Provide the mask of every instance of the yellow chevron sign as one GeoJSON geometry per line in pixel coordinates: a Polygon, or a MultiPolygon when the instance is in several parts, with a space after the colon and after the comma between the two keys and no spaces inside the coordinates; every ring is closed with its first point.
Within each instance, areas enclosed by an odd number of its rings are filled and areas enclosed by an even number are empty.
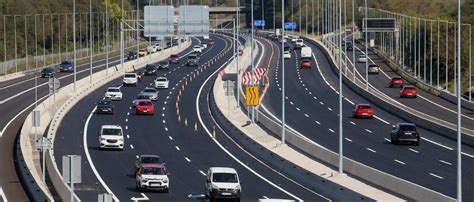
{"type": "Polygon", "coordinates": [[[260,88],[256,87],[247,86],[246,89],[246,105],[249,106],[258,106],[259,104],[259,99],[260,101],[259,94],[259,89],[260,88]]]}

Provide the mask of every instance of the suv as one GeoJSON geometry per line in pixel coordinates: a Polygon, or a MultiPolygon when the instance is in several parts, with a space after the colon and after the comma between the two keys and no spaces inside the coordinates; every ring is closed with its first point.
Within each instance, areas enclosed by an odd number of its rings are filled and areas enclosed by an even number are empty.
{"type": "Polygon", "coordinates": [[[147,75],[152,75],[156,76],[157,74],[157,69],[155,65],[151,64],[147,64],[145,67],[145,71],[144,74],[147,75]]]}
{"type": "Polygon", "coordinates": [[[304,44],[303,39],[296,39],[295,46],[295,48],[300,48],[304,46],[304,44]]]}
{"type": "Polygon", "coordinates": [[[137,53],[133,51],[129,51],[127,55],[127,59],[130,60],[137,59],[137,53]]]}
{"type": "Polygon", "coordinates": [[[199,45],[195,45],[193,48],[193,52],[196,53],[202,53],[202,47],[199,45]]]}
{"type": "Polygon", "coordinates": [[[74,65],[73,61],[62,61],[60,65],[59,66],[59,71],[62,72],[73,72],[74,70],[74,65]]]}
{"type": "Polygon", "coordinates": [[[132,85],[136,86],[138,81],[138,77],[136,73],[125,73],[125,74],[123,78],[123,84],[124,86],[128,85],[132,85]]]}
{"type": "Polygon", "coordinates": [[[124,142],[123,131],[120,125],[102,125],[99,134],[99,141],[100,145],[99,148],[102,149],[109,148],[113,148],[123,150],[124,146],[124,142]]]}
{"type": "Polygon", "coordinates": [[[189,54],[187,60],[187,65],[190,66],[198,66],[198,62],[199,62],[198,58],[196,54],[189,54]]]}
{"type": "Polygon", "coordinates": [[[97,103],[97,108],[96,113],[99,114],[114,114],[114,108],[115,108],[113,103],[111,99],[110,98],[106,98],[101,100],[97,103]]]}
{"type": "Polygon", "coordinates": [[[141,191],[145,189],[151,189],[162,190],[167,193],[169,192],[169,178],[170,174],[167,172],[165,167],[161,164],[145,164],[147,165],[142,165],[138,170],[135,175],[136,179],[136,187],[137,191],[141,191]]]}
{"type": "Polygon", "coordinates": [[[169,58],[169,63],[179,63],[179,56],[176,54],[171,54],[169,58]]]}
{"type": "Polygon", "coordinates": [[[119,87],[109,87],[106,91],[104,97],[109,98],[112,100],[122,100],[122,98],[123,96],[121,91],[119,87]]]}
{"type": "Polygon", "coordinates": [[[140,155],[138,159],[136,160],[135,164],[134,173],[136,173],[140,168],[141,167],[146,165],[155,164],[164,164],[160,156],[156,155],[140,155]]]}
{"type": "Polygon", "coordinates": [[[208,169],[205,186],[205,194],[211,201],[215,201],[216,198],[226,198],[235,199],[240,202],[241,188],[239,178],[237,173],[235,169],[231,168],[223,167],[212,167],[208,169]]]}
{"type": "Polygon", "coordinates": [[[396,123],[398,124],[392,126],[391,139],[391,143],[397,145],[402,143],[405,142],[411,143],[417,146],[419,146],[420,142],[420,136],[416,128],[416,125],[412,123],[396,123]]]}

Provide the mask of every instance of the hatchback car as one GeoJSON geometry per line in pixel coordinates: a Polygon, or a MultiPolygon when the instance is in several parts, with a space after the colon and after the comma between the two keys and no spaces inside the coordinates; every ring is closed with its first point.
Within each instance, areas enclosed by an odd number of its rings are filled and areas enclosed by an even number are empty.
{"type": "Polygon", "coordinates": [[[152,75],[156,76],[157,74],[157,69],[155,65],[151,64],[147,64],[145,67],[145,69],[144,74],[147,75],[152,75]]]}
{"type": "Polygon", "coordinates": [[[398,124],[392,126],[391,139],[391,143],[397,145],[403,143],[408,143],[413,144],[417,146],[419,146],[420,142],[420,136],[418,132],[415,124],[411,123],[396,123],[398,124]]]}
{"type": "Polygon", "coordinates": [[[311,69],[312,63],[311,65],[311,60],[307,59],[303,59],[301,62],[300,67],[302,69],[311,69]]]}
{"type": "Polygon", "coordinates": [[[136,173],[139,169],[140,167],[151,164],[163,164],[163,162],[159,155],[140,155],[136,161],[135,164],[134,173],[136,173]]]}
{"type": "Polygon", "coordinates": [[[389,85],[390,88],[397,87],[403,87],[404,82],[402,78],[399,76],[395,76],[391,78],[389,85]]]}
{"type": "Polygon", "coordinates": [[[400,97],[405,98],[416,98],[417,96],[417,92],[415,86],[403,86],[403,87],[400,93],[400,97]]]}
{"type": "Polygon", "coordinates": [[[147,100],[151,100],[150,99],[149,95],[142,94],[138,94],[136,98],[132,101],[133,105],[134,108],[138,100],[143,100],[143,99],[147,100]]]}
{"type": "Polygon", "coordinates": [[[155,111],[155,109],[154,105],[151,100],[145,99],[147,100],[143,99],[145,100],[137,100],[135,103],[136,114],[139,115],[141,114],[146,115],[154,115],[155,111]]]}
{"type": "Polygon", "coordinates": [[[150,100],[156,101],[158,98],[158,92],[155,88],[151,88],[147,87],[142,91],[139,93],[150,97],[150,100]]]}
{"type": "Polygon", "coordinates": [[[127,55],[127,59],[130,60],[137,59],[137,53],[133,51],[129,51],[127,55]]]}
{"type": "Polygon", "coordinates": [[[59,66],[59,71],[62,72],[73,72],[74,70],[74,65],[73,61],[62,61],[60,65],[59,66]]]}
{"type": "Polygon", "coordinates": [[[113,103],[111,99],[110,98],[106,98],[101,100],[97,103],[97,106],[96,113],[101,114],[114,114],[115,108],[113,103]]]}
{"type": "Polygon", "coordinates": [[[146,49],[140,49],[138,53],[139,57],[143,57],[147,55],[148,53],[146,49]]]}
{"type": "Polygon", "coordinates": [[[106,91],[104,97],[109,98],[112,100],[122,100],[123,95],[119,87],[109,87],[106,91]]]}
{"type": "Polygon", "coordinates": [[[169,80],[165,77],[157,77],[154,82],[154,84],[155,88],[160,89],[167,89],[169,86],[169,80]]]}
{"type": "Polygon", "coordinates": [[[359,104],[355,106],[353,112],[353,117],[356,118],[373,118],[374,114],[374,111],[372,107],[368,104],[359,104]]]}
{"type": "Polygon", "coordinates": [[[169,62],[167,61],[162,61],[158,63],[158,67],[159,71],[161,69],[168,69],[169,67],[169,62]]]}
{"type": "Polygon", "coordinates": [[[376,64],[369,64],[368,69],[368,73],[371,74],[379,74],[379,66],[376,64]]]}
{"type": "Polygon", "coordinates": [[[169,58],[169,63],[179,63],[179,56],[176,54],[171,54],[169,58]]]}
{"type": "Polygon", "coordinates": [[[144,165],[139,168],[135,175],[136,179],[136,187],[137,191],[148,190],[163,190],[165,193],[169,192],[170,183],[169,180],[170,173],[167,172],[166,169],[164,165],[156,164],[146,164],[148,165],[144,165]]]}
{"type": "Polygon", "coordinates": [[[291,59],[291,53],[288,51],[284,51],[283,56],[284,59],[291,59]]]}
{"type": "Polygon", "coordinates": [[[213,39],[209,39],[208,41],[208,45],[214,45],[214,43],[215,43],[213,39]]]}
{"type": "Polygon", "coordinates": [[[41,77],[44,78],[53,78],[54,76],[54,70],[50,67],[45,67],[47,68],[43,68],[41,71],[41,77]]]}
{"type": "Polygon", "coordinates": [[[365,55],[358,55],[356,61],[359,63],[364,63],[368,60],[367,59],[365,55]]]}

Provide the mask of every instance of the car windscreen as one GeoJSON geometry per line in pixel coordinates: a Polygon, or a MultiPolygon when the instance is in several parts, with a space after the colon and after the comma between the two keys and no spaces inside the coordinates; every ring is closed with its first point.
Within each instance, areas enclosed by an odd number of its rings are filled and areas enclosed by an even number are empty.
{"type": "Polygon", "coordinates": [[[369,67],[378,67],[378,65],[370,64],[369,67]]]}
{"type": "Polygon", "coordinates": [[[145,93],[154,93],[157,91],[153,89],[146,89],[142,91],[145,93]]]}
{"type": "Polygon", "coordinates": [[[140,106],[152,106],[152,103],[148,101],[141,101],[137,104],[140,106]]]}
{"type": "Polygon", "coordinates": [[[165,61],[158,63],[162,66],[168,65],[169,63],[165,61]]]}
{"type": "Polygon", "coordinates": [[[68,61],[63,61],[61,64],[65,65],[72,64],[72,62],[68,61]]]}
{"type": "Polygon", "coordinates": [[[156,81],[160,82],[164,82],[168,80],[165,78],[157,78],[156,81]]]}
{"type": "Polygon", "coordinates": [[[178,55],[173,55],[175,54],[169,56],[172,58],[178,58],[178,55]]]}
{"type": "Polygon", "coordinates": [[[111,135],[122,136],[122,132],[121,129],[115,128],[104,128],[102,131],[102,135],[111,135]]]}
{"type": "Polygon", "coordinates": [[[155,68],[155,67],[151,65],[147,65],[145,68],[147,69],[145,70],[154,70],[155,68]]]}
{"type": "Polygon", "coordinates": [[[110,92],[120,92],[120,90],[115,88],[111,88],[106,91],[110,92]]]}
{"type": "Polygon", "coordinates": [[[198,57],[194,55],[190,55],[189,54],[188,59],[196,59],[198,57]]]}
{"type": "Polygon", "coordinates": [[[112,102],[107,100],[102,100],[104,101],[100,101],[99,104],[99,105],[103,105],[107,106],[112,104],[112,102]]]}
{"type": "Polygon", "coordinates": [[[237,177],[237,175],[233,173],[215,173],[214,172],[212,181],[215,182],[232,183],[236,183],[238,182],[237,177]]]}
{"type": "Polygon", "coordinates": [[[166,173],[164,169],[165,168],[159,167],[143,167],[141,171],[141,174],[148,175],[165,175],[166,173]]]}
{"type": "Polygon", "coordinates": [[[150,99],[150,97],[146,95],[140,94],[137,96],[137,99],[150,99]]]}
{"type": "Polygon", "coordinates": [[[53,69],[49,68],[45,68],[44,70],[43,68],[43,72],[48,73],[53,72],[53,69]]]}
{"type": "Polygon", "coordinates": [[[134,74],[125,74],[125,78],[134,78],[137,76],[134,74]]]}
{"type": "Polygon", "coordinates": [[[157,157],[142,157],[141,159],[141,163],[146,164],[160,164],[162,163],[161,158],[157,157]]]}
{"type": "Polygon", "coordinates": [[[411,125],[401,125],[399,130],[402,132],[412,132],[416,131],[416,127],[411,125]]]}

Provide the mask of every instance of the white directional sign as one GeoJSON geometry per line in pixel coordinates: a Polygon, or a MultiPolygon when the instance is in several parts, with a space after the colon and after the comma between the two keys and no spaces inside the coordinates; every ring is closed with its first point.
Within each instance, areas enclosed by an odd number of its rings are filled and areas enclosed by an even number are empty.
{"type": "Polygon", "coordinates": [[[155,37],[174,36],[174,7],[170,6],[145,6],[144,21],[144,37],[155,37]]]}
{"type": "Polygon", "coordinates": [[[59,79],[55,78],[50,78],[48,82],[48,85],[50,94],[57,93],[58,90],[60,86],[60,82],[59,79]]]}
{"type": "Polygon", "coordinates": [[[179,10],[179,14],[178,31],[180,35],[195,36],[209,36],[209,6],[192,6],[180,6],[179,10]]]}

